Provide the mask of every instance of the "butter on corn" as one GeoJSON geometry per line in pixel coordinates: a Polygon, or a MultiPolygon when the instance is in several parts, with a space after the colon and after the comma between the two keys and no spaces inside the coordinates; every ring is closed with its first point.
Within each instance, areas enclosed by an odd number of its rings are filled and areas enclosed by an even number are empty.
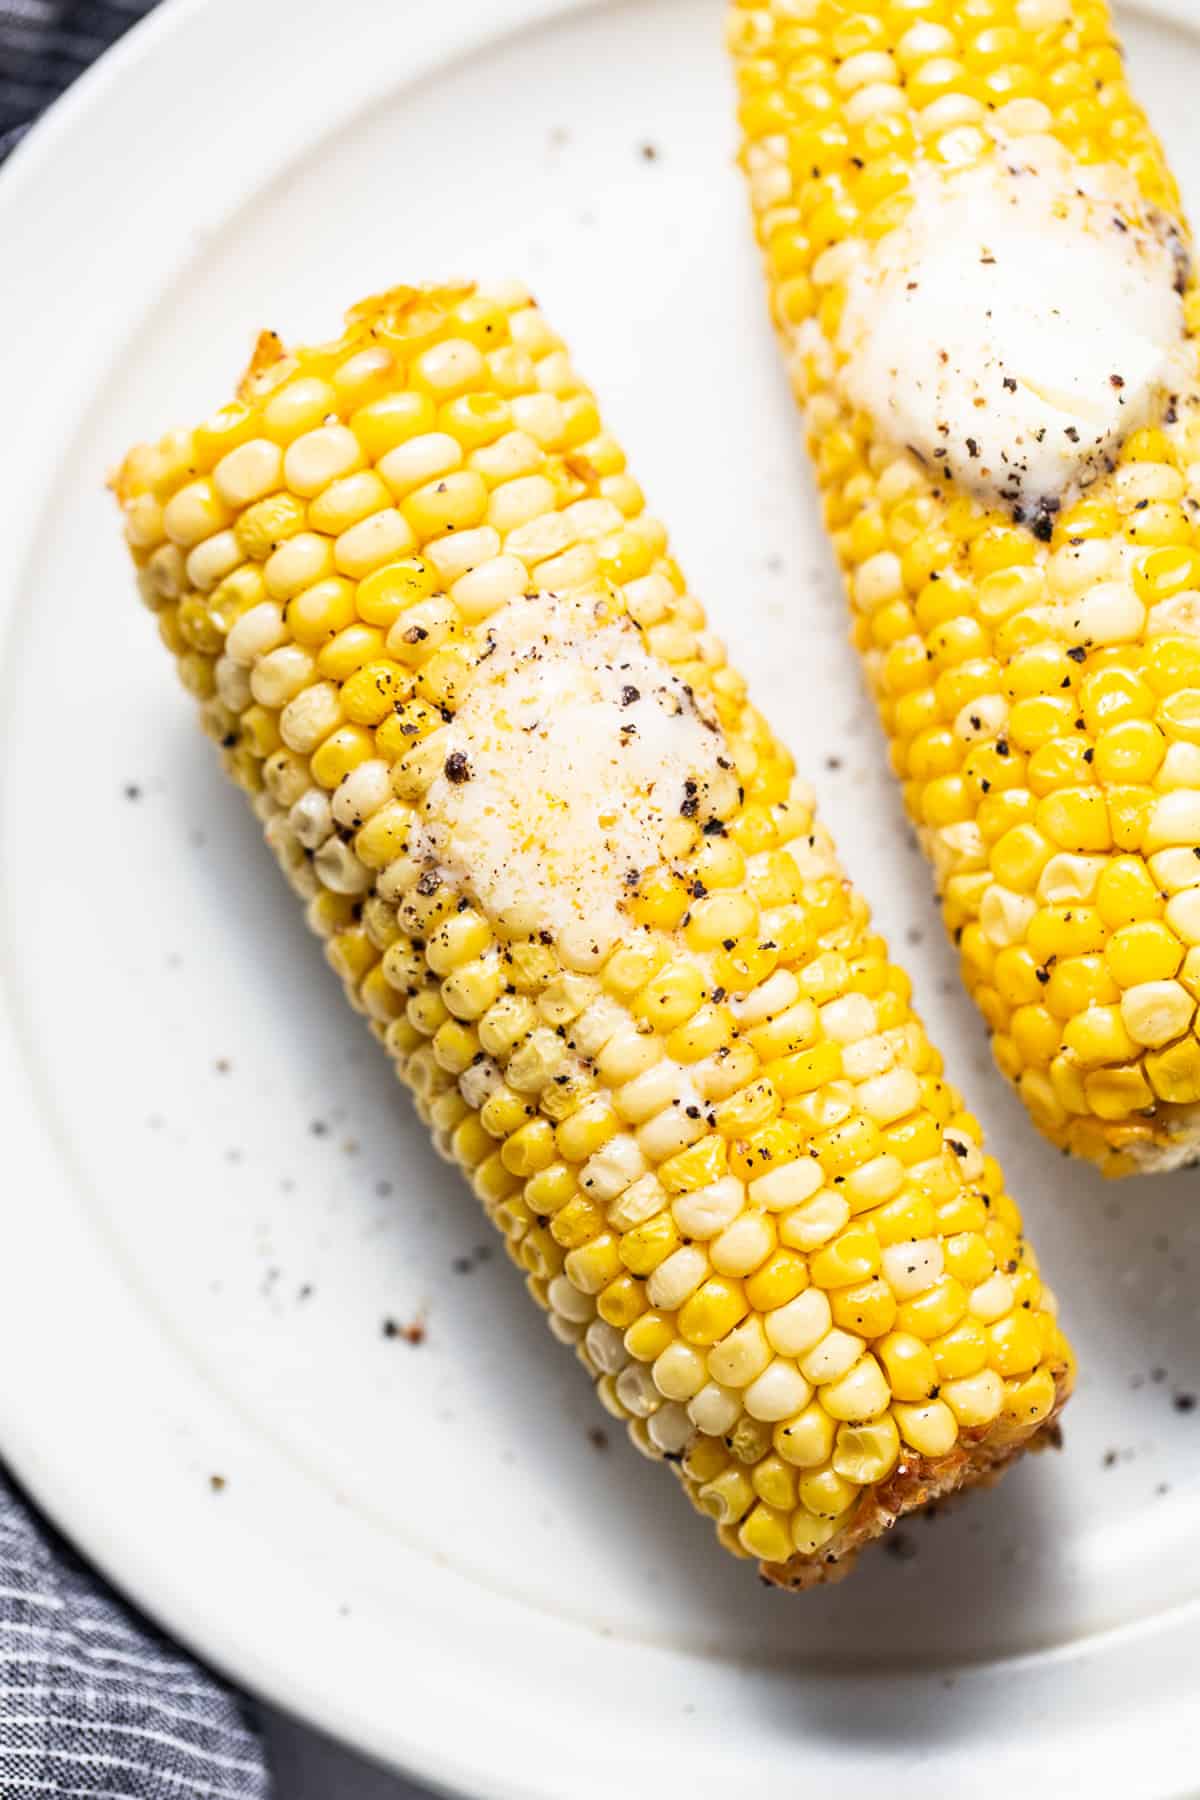
{"type": "Polygon", "coordinates": [[[827,521],[853,603],[854,629],[910,811],[930,857],[966,981],[990,1025],[996,1059],[1050,1139],[1116,1173],[1184,1165],[1200,1153],[1200,544],[1194,500],[1200,469],[1200,393],[1194,337],[1200,312],[1177,190],[1151,128],[1132,96],[1104,0],[895,0],[844,7],[835,0],[748,0],[730,12],[746,170],[775,322],[807,421],[827,521]]]}
{"type": "Polygon", "coordinates": [[[728,1548],[796,1587],[844,1573],[859,1546],[930,1496],[989,1477],[1024,1447],[1045,1441],[1072,1381],[1072,1357],[1001,1175],[909,1006],[909,983],[889,960],[786,753],[748,701],[559,340],[522,290],[400,289],[355,308],[336,342],[292,353],[265,338],[235,401],[197,429],[133,451],[115,480],[142,592],[231,774],[247,792],[349,998],[390,1053],[440,1151],[463,1168],[559,1339],[575,1347],[606,1405],[646,1454],[667,1459],[728,1548]]]}

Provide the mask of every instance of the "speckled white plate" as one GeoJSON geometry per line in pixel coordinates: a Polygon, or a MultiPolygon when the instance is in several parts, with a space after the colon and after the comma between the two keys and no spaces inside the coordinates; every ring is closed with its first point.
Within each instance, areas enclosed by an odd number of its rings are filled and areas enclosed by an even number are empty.
{"type": "MultiPolygon", "coordinates": [[[[0,1447],[51,1513],[148,1610],[237,1678],[361,1746],[456,1792],[576,1800],[612,1793],[893,1793],[1193,1793],[1200,1620],[1200,1356],[1200,1174],[1111,1188],[1042,1147],[991,1067],[981,1025],[961,994],[859,680],[766,317],[733,148],[719,0],[583,7],[566,0],[445,0],[444,4],[214,0],[167,6],[55,110],[0,178],[0,342],[4,347],[0,719],[0,1108],[3,1118],[0,1447]],[[226,790],[133,593],[103,475],[127,442],[220,401],[258,326],[327,332],[346,302],[389,281],[521,272],[569,338],[713,614],[818,784],[849,861],[914,971],[923,1007],[1006,1159],[1082,1355],[1066,1445],[940,1521],[905,1528],[902,1557],[875,1553],[846,1587],[795,1600],[770,1593],[719,1551],[666,1477],[600,1426],[580,1370],[550,1339],[459,1182],[434,1161],[383,1059],[345,1008],[236,795],[226,790]],[[383,1330],[422,1319],[423,1344],[383,1330]]],[[[1200,208],[1199,41],[1181,3],[1176,22],[1129,17],[1133,70],[1200,208]]]]}

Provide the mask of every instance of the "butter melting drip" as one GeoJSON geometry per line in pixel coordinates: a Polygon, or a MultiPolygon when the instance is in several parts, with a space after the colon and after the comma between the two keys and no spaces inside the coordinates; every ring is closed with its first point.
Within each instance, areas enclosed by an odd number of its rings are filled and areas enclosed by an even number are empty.
{"type": "Polygon", "coordinates": [[[1182,245],[1172,225],[1142,207],[1129,177],[1112,167],[1081,167],[1051,140],[1023,140],[962,173],[919,165],[913,184],[913,206],[904,221],[854,262],[838,339],[845,393],[891,439],[990,504],[1000,504],[1045,538],[1064,499],[1110,468],[1124,436],[1155,419],[1183,369],[1182,245]]]}

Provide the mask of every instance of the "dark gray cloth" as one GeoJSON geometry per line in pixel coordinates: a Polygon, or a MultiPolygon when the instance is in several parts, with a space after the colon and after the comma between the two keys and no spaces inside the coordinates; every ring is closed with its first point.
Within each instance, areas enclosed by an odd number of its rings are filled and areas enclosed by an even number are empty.
{"type": "Polygon", "coordinates": [[[0,1794],[7,1800],[36,1795],[127,1800],[266,1800],[271,1787],[257,1733],[242,1704],[145,1621],[132,1614],[19,1496],[11,1484],[0,1478],[0,1794]]]}
{"type": "MultiPolygon", "coordinates": [[[[37,1795],[96,1800],[266,1800],[271,1786],[261,1745],[247,1705],[120,1602],[22,1498],[0,1469],[0,1797],[5,1800],[37,1795]]],[[[153,5],[153,0],[0,0],[0,161],[69,82],[153,5]]]]}
{"type": "Polygon", "coordinates": [[[85,68],[155,4],[155,0],[0,0],[0,161],[13,148],[32,122],[85,68]]]}

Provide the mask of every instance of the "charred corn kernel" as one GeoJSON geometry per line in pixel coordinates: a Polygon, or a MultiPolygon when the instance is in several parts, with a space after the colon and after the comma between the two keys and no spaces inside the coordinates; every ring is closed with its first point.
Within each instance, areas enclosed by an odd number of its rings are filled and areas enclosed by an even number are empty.
{"type": "MultiPolygon", "coordinates": [[[[1164,988],[1155,1013],[1148,990],[1175,982],[1189,938],[1165,914],[1170,893],[1147,874],[1147,859],[1200,846],[1200,661],[1196,641],[1200,560],[1185,498],[1196,466],[1195,380],[1184,376],[1172,405],[1142,393],[1124,436],[1114,414],[1111,459],[1094,479],[1065,474],[1044,515],[1021,503],[1019,476],[999,492],[982,442],[968,436],[939,468],[915,438],[913,455],[890,442],[888,417],[855,359],[854,329],[871,331],[859,272],[881,236],[916,263],[940,179],[980,196],[1007,178],[996,144],[1025,146],[1047,193],[1070,189],[1071,158],[1096,167],[1127,227],[1180,235],[1178,192],[1127,83],[1106,8],[1098,0],[1081,25],[1055,6],[1002,0],[960,18],[926,6],[867,4],[849,16],[827,0],[812,0],[803,15],[732,6],[730,40],[742,94],[743,155],[777,324],[798,398],[807,405],[824,506],[907,803],[936,868],[945,918],[961,947],[964,975],[993,1033],[997,1060],[1057,1145],[1095,1158],[1111,1173],[1181,1164],[1200,1137],[1200,1115],[1188,1095],[1185,1002],[1164,988]],[[1142,1038],[1119,1013],[1122,993],[1147,989],[1142,1038]]],[[[1200,315],[1193,275],[1182,286],[1180,329],[1200,315]]]]}
{"type": "MultiPolygon", "coordinates": [[[[560,1338],[577,1346],[603,1401],[649,1455],[669,1457],[728,1543],[801,1586],[848,1557],[891,1516],[875,1487],[905,1481],[892,1406],[930,1403],[937,1350],[965,1328],[957,1298],[995,1256],[1019,1252],[1019,1220],[909,1006],[909,984],[889,963],[784,752],[749,706],[585,391],[528,299],[461,289],[396,292],[355,311],[338,342],[283,360],[265,343],[229,417],[130,458],[117,483],[139,577],[211,734],[220,739],[352,1000],[391,1052],[438,1144],[466,1170],[560,1338]],[[450,853],[429,835],[447,793],[493,779],[496,751],[462,747],[477,683],[495,679],[506,625],[545,586],[590,629],[628,630],[631,661],[652,657],[726,737],[729,753],[706,784],[683,784],[635,891],[620,877],[621,928],[546,920],[527,891],[493,905],[468,832],[450,853]],[[905,1241],[922,1290],[885,1260],[905,1241]],[[992,1212],[977,1220],[976,1183],[986,1178],[992,1212]]],[[[963,755],[992,750],[994,794],[1008,793],[994,740],[1009,720],[1001,667],[950,580],[938,583],[929,499],[896,473],[877,523],[859,526],[862,601],[889,631],[910,601],[936,640],[935,706],[911,709],[935,798],[967,923],[985,840],[965,831],[963,755]]],[[[1031,1264],[1006,1314],[978,1321],[982,1359],[945,1358],[964,1421],[979,1416],[1007,1381],[996,1429],[1023,1434],[1009,1398],[1044,1371],[1066,1392],[1066,1359],[1031,1264]]],[[[1031,607],[1045,600],[1018,580],[1020,535],[994,530],[975,558],[1031,607]]],[[[853,203],[833,185],[812,204],[814,238],[840,231],[869,198],[853,203]]],[[[1141,721],[1188,724],[1161,658],[1141,721]]],[[[1075,866],[1061,865],[1054,894],[1012,889],[1044,906],[1094,904],[1075,866]]],[[[1146,974],[1123,991],[1144,1037],[1168,1002],[1146,974]]],[[[1173,1043],[1154,1046],[1156,1091],[1188,1092],[1189,1069],[1173,1043]]],[[[1179,848],[1179,805],[1153,817],[1163,853],[1179,848]]],[[[655,703],[631,681],[618,712],[655,703]]],[[[551,835],[555,846],[577,830],[568,804],[551,835]]],[[[848,473],[860,456],[852,435],[836,451],[848,473]]],[[[894,190],[881,177],[869,202],[875,216],[894,190]]],[[[988,845],[1029,819],[1013,808],[988,845]]],[[[1118,689],[1099,688],[1094,703],[1117,709],[1118,689]]],[[[1154,543],[1137,554],[1169,558],[1179,546],[1154,543]]],[[[1160,482],[1147,505],[1176,503],[1160,482]]],[[[600,830],[619,830],[622,799],[600,830]]],[[[1170,583],[1166,562],[1143,582],[1170,583]]]]}

